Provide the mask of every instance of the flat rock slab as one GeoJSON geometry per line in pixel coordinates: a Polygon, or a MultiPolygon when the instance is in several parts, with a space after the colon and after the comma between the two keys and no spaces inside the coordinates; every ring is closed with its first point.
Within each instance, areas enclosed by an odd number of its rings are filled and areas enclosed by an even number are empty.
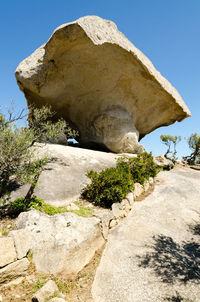
{"type": "Polygon", "coordinates": [[[199,231],[200,227],[200,172],[187,169],[179,169],[168,172],[161,172],[158,176],[158,182],[153,193],[142,202],[135,203],[133,208],[129,215],[122,224],[113,230],[110,235],[94,280],[92,291],[94,302],[143,302],[185,301],[200,302],[200,235],[199,231]]]}

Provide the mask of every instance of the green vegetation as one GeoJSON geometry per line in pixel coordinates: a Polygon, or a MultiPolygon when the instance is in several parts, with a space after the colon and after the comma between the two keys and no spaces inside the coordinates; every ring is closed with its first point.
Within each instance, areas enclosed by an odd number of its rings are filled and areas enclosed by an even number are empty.
{"type": "Polygon", "coordinates": [[[176,148],[177,144],[181,141],[181,136],[164,135],[160,135],[160,138],[163,143],[167,146],[167,150],[165,154],[163,155],[168,159],[172,159],[170,160],[175,161],[177,160],[176,156],[177,152],[176,148]],[[171,148],[173,144],[173,150],[172,152],[171,148]],[[168,156],[168,154],[171,154],[171,157],[168,156]]]}
{"type": "Polygon", "coordinates": [[[2,236],[7,236],[9,232],[8,230],[2,230],[1,232],[2,236]]]}
{"type": "MultiPolygon", "coordinates": [[[[47,163],[49,159],[45,158],[35,159],[35,148],[33,148],[34,143],[47,141],[53,139],[57,139],[62,135],[66,135],[66,139],[67,141],[67,136],[74,137],[77,133],[69,128],[65,121],[61,119],[55,122],[51,122],[54,114],[49,107],[43,107],[40,109],[31,108],[29,116],[29,126],[23,127],[17,127],[16,122],[26,117],[23,109],[18,115],[15,115],[13,110],[8,112],[7,117],[0,112],[0,202],[4,205],[9,203],[9,193],[12,189],[12,186],[18,183],[30,183],[31,185],[29,190],[23,201],[21,199],[21,203],[28,204],[26,205],[20,204],[19,199],[17,203],[17,207],[22,209],[28,207],[40,174],[43,168],[47,163]]],[[[12,207],[13,210],[15,208],[15,204],[12,207]]]]}
{"type": "Polygon", "coordinates": [[[78,215],[78,216],[87,217],[92,217],[93,215],[93,209],[89,207],[85,207],[81,206],[80,205],[79,210],[71,210],[71,212],[72,212],[78,215]]]}
{"type": "Polygon", "coordinates": [[[199,163],[200,163],[200,137],[197,133],[192,133],[188,139],[188,143],[189,147],[192,151],[192,153],[188,156],[186,158],[188,163],[192,165],[199,163]]]}
{"type": "Polygon", "coordinates": [[[126,197],[127,193],[134,189],[134,183],[138,182],[142,184],[151,177],[153,177],[159,172],[155,164],[154,164],[152,155],[145,152],[139,155],[135,158],[120,158],[117,162],[116,168],[108,168],[99,172],[90,171],[87,175],[91,180],[91,184],[87,185],[82,192],[82,198],[83,198],[98,205],[103,207],[110,208],[114,202],[120,202],[126,197]]]}
{"type": "Polygon", "coordinates": [[[13,202],[8,205],[9,210],[9,214],[11,217],[15,217],[20,214],[20,213],[28,210],[31,208],[33,208],[39,211],[49,215],[54,215],[60,213],[70,212],[74,213],[79,216],[85,217],[89,217],[93,216],[93,211],[94,210],[89,207],[79,206],[79,210],[69,210],[68,211],[66,207],[56,207],[49,204],[45,203],[43,199],[37,198],[36,196],[32,196],[28,203],[27,202],[25,203],[23,197],[17,199],[13,202]]]}

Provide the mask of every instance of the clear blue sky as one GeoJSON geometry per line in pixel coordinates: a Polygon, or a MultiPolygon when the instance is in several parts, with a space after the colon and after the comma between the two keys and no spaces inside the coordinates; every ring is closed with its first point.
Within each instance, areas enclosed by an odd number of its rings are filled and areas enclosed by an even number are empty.
{"type": "MultiPolygon", "coordinates": [[[[176,123],[168,127],[164,127],[160,128],[148,135],[141,141],[148,151],[152,151],[155,155],[165,153],[165,148],[160,141],[160,134],[165,134],[180,135],[183,137],[187,137],[194,132],[200,133],[200,11],[200,0],[126,0],[122,1],[106,0],[93,1],[85,0],[74,1],[62,0],[8,0],[0,2],[0,35],[1,39],[0,48],[0,61],[1,59],[0,78],[1,87],[0,96],[0,106],[9,105],[13,99],[17,108],[25,107],[26,103],[24,96],[19,90],[14,77],[14,72],[18,64],[42,44],[45,43],[55,28],[64,23],[69,22],[86,15],[97,15],[103,18],[112,20],[116,23],[120,31],[124,33],[131,42],[147,56],[161,73],[165,77],[174,85],[181,95],[192,113],[192,117],[186,119],[180,123],[176,123]]],[[[181,156],[189,153],[186,141],[183,140],[178,146],[179,156],[181,156]]]]}

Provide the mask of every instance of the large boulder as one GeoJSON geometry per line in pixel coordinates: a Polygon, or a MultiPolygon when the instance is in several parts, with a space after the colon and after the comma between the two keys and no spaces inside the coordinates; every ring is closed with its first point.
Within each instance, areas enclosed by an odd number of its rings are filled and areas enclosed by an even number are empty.
{"type": "MultiPolygon", "coordinates": [[[[91,181],[86,175],[90,170],[98,171],[107,168],[116,166],[116,159],[120,156],[117,154],[97,151],[53,144],[42,144],[37,146],[36,152],[39,158],[45,156],[49,158],[49,163],[44,167],[44,171],[40,175],[38,183],[35,189],[34,194],[38,197],[53,205],[62,206],[69,204],[69,202],[77,200],[80,196],[80,193],[83,187],[91,181]]],[[[24,185],[12,193],[12,198],[13,200],[26,194],[29,187],[29,185],[24,185]]]]}
{"type": "Polygon", "coordinates": [[[58,117],[62,117],[72,126],[78,129],[80,133],[80,142],[87,145],[92,143],[102,145],[115,152],[132,152],[139,153],[142,149],[137,141],[160,126],[169,125],[190,116],[190,112],[177,91],[155,68],[146,56],[141,53],[117,28],[114,23],[96,16],[87,16],[70,23],[63,24],[55,30],[50,39],[30,56],[20,63],[15,73],[18,85],[24,93],[29,105],[40,107],[47,104],[56,112],[58,117]]]}
{"type": "Polygon", "coordinates": [[[27,230],[31,233],[32,239],[29,247],[32,252],[33,258],[33,262],[38,272],[67,275],[78,273],[93,257],[95,253],[104,243],[100,228],[100,220],[96,218],[84,218],[69,212],[50,216],[35,210],[31,210],[20,214],[17,219],[15,227],[20,230],[27,230]]]}

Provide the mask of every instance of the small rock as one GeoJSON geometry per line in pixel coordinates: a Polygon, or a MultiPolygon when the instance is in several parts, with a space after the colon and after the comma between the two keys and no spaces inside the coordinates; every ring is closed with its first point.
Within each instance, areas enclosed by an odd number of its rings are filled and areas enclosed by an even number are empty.
{"type": "Polygon", "coordinates": [[[125,210],[123,210],[123,205],[120,203],[113,203],[112,206],[112,212],[114,217],[117,218],[122,218],[126,216],[127,214],[125,210]]]}
{"type": "Polygon", "coordinates": [[[138,183],[135,183],[134,186],[135,187],[134,192],[134,198],[135,198],[141,195],[144,191],[144,189],[142,185],[138,183]]]}
{"type": "Polygon", "coordinates": [[[134,193],[133,192],[129,192],[126,197],[126,198],[129,202],[129,203],[131,206],[132,208],[134,201],[134,193]]]}
{"type": "Polygon", "coordinates": [[[124,199],[124,201],[123,199],[121,203],[123,206],[123,210],[127,211],[125,212],[128,213],[131,209],[132,207],[131,206],[128,200],[129,199],[124,199]]]}
{"type": "Polygon", "coordinates": [[[151,186],[154,182],[154,181],[153,177],[150,177],[148,181],[151,186]]]}
{"type": "Polygon", "coordinates": [[[95,210],[93,214],[94,214],[94,216],[100,219],[101,223],[102,230],[103,236],[106,240],[108,237],[110,221],[112,220],[113,216],[113,215],[112,211],[105,209],[101,209],[103,210],[95,210]]]}
{"type": "Polygon", "coordinates": [[[1,295],[0,296],[0,302],[3,302],[3,299],[1,295]]]}
{"type": "Polygon", "coordinates": [[[122,207],[120,203],[113,203],[112,206],[112,212],[114,217],[117,218],[121,216],[122,207]]]}
{"type": "Polygon", "coordinates": [[[110,224],[110,228],[111,228],[115,227],[118,223],[116,219],[112,219],[114,220],[111,220],[110,224]]]}
{"type": "Polygon", "coordinates": [[[166,158],[162,155],[160,156],[158,156],[154,157],[154,162],[157,166],[170,169],[171,168],[174,166],[174,163],[170,160],[166,158]]]}
{"type": "Polygon", "coordinates": [[[32,299],[32,302],[45,302],[47,298],[51,296],[55,293],[59,291],[58,288],[56,284],[53,280],[49,280],[45,285],[36,292],[32,299]]]}
{"type": "Polygon", "coordinates": [[[7,227],[8,229],[12,228],[12,225],[10,223],[7,227]]]}
{"type": "Polygon", "coordinates": [[[149,187],[150,189],[150,185],[148,181],[145,182],[143,188],[144,186],[144,190],[145,192],[148,191],[149,187]]]}

